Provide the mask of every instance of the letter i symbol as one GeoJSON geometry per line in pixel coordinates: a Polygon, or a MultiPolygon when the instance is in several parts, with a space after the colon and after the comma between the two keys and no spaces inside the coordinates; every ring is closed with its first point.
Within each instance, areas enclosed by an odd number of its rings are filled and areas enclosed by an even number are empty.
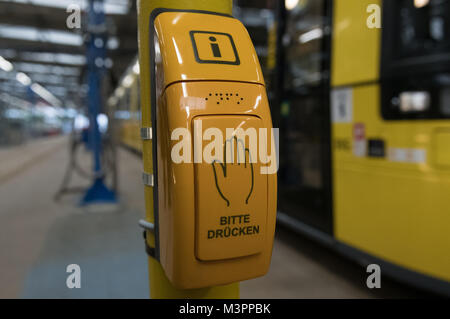
{"type": "Polygon", "coordinates": [[[219,47],[220,46],[216,43],[212,43],[217,41],[218,40],[214,37],[212,36],[208,38],[211,42],[210,44],[214,57],[221,57],[221,53],[219,47]]]}

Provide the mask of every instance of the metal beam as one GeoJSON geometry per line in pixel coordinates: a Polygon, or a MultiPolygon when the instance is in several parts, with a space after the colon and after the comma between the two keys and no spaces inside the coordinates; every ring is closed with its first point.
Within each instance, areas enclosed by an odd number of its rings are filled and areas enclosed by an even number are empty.
{"type": "MultiPolygon", "coordinates": [[[[18,3],[11,1],[0,1],[0,22],[16,25],[35,26],[52,29],[67,30],[66,20],[70,13],[67,13],[65,7],[56,7],[37,5],[29,2],[27,3],[18,3]]],[[[136,13],[130,12],[127,14],[108,14],[107,17],[119,23],[123,22],[126,29],[132,28],[132,22],[128,20],[133,18],[136,22],[136,13]]],[[[78,4],[78,1],[72,1],[73,3],[78,4]]]]}

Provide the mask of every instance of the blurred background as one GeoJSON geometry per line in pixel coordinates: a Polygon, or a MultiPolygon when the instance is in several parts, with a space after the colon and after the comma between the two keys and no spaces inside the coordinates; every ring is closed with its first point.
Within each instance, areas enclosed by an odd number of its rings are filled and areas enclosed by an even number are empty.
{"type": "MultiPolygon", "coordinates": [[[[446,170],[450,163],[449,147],[450,71],[450,3],[444,0],[400,0],[389,7],[391,15],[383,13],[383,28],[377,28],[377,11],[366,9],[372,2],[384,9],[384,1],[334,0],[234,0],[233,13],[247,28],[259,57],[266,83],[274,125],[280,129],[279,216],[271,268],[267,276],[241,283],[241,298],[389,298],[436,297],[448,292],[450,276],[450,224],[447,192],[450,184],[446,170]],[[382,264],[382,288],[368,289],[366,266],[371,263],[382,264]],[[377,178],[403,171],[405,165],[411,185],[377,178]],[[332,115],[334,108],[348,97],[348,88],[353,89],[353,108],[342,107],[340,115],[332,115]],[[368,170],[377,176],[362,175],[349,177],[342,172],[368,170]],[[355,137],[352,124],[363,123],[362,138],[355,137]],[[344,113],[353,111],[354,118],[347,127],[344,113]],[[390,183],[395,188],[386,193],[378,192],[390,183]],[[372,209],[347,196],[349,191],[372,209]],[[341,94],[335,102],[332,91],[341,94]],[[367,111],[380,105],[380,111],[367,111]],[[340,211],[354,211],[346,215],[340,211]]],[[[136,2],[132,0],[103,0],[103,6],[85,0],[0,0],[0,298],[148,298],[147,256],[138,222],[145,214],[141,160],[139,75],[136,2]],[[66,267],[71,264],[81,265],[82,289],[68,289],[66,267]]]]}

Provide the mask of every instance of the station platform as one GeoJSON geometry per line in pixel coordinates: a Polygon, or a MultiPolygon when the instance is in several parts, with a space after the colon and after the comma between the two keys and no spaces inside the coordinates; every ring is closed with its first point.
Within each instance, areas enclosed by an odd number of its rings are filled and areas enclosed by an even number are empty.
{"type": "MultiPolygon", "coordinates": [[[[55,201],[54,197],[62,181],[69,159],[68,137],[54,137],[30,141],[24,145],[0,150],[0,285],[0,298],[149,298],[148,285],[147,262],[141,230],[138,226],[138,220],[144,216],[144,201],[141,177],[142,168],[140,157],[126,150],[118,148],[120,204],[116,205],[83,208],[78,205],[81,194],[74,194],[63,197],[60,201],[55,201]],[[77,263],[81,268],[81,289],[68,289],[66,285],[66,266],[77,263]]],[[[366,284],[367,275],[364,269],[315,243],[282,227],[277,227],[271,267],[267,276],[241,283],[241,298],[393,298],[424,297],[428,294],[383,277],[381,289],[367,289],[366,284]]],[[[73,178],[74,186],[88,186],[87,180],[73,178]]]]}

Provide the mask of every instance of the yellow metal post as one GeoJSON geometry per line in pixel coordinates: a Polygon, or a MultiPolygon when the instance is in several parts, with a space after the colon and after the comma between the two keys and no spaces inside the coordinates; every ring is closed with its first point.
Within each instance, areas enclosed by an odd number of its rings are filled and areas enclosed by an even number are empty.
{"type": "MultiPolygon", "coordinates": [[[[151,90],[150,77],[149,26],[151,12],[157,8],[196,10],[202,10],[228,14],[232,14],[232,0],[138,0],[137,5],[138,15],[139,48],[141,101],[142,119],[142,127],[151,127],[151,115],[150,94],[151,90]]],[[[187,290],[181,290],[174,287],[167,278],[159,262],[149,256],[149,264],[150,298],[239,298],[239,283],[222,286],[199,289],[187,290]]],[[[152,152],[152,140],[143,140],[143,160],[144,172],[153,173],[152,152]]],[[[151,187],[145,185],[146,217],[147,221],[154,223],[153,200],[153,191],[151,187]]],[[[147,243],[150,247],[154,247],[155,239],[153,233],[147,231],[147,243]]]]}

